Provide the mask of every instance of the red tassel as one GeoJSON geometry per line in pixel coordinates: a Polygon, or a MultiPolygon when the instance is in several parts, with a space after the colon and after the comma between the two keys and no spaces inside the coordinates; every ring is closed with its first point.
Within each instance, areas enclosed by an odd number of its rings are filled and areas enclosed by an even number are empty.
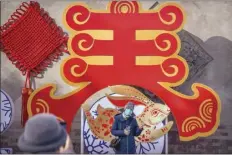
{"type": "Polygon", "coordinates": [[[33,92],[33,89],[31,88],[30,73],[28,70],[26,74],[26,79],[24,88],[22,88],[22,102],[21,117],[21,124],[24,128],[26,121],[27,123],[28,118],[27,103],[31,93],[33,92]],[[29,84],[29,89],[27,86],[28,82],[29,84]]]}

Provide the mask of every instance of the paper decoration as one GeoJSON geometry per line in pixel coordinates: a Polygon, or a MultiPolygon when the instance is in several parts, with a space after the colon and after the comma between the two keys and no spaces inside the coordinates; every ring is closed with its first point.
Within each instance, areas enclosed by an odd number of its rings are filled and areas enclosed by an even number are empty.
{"type": "MultiPolygon", "coordinates": [[[[85,113],[83,110],[82,121],[82,143],[84,144],[81,153],[98,154],[113,154],[115,153],[113,149],[109,147],[109,143],[110,139],[107,139],[108,135],[104,138],[96,136],[91,128],[92,124],[90,123],[89,125],[89,120],[85,118],[85,113]]],[[[86,107],[90,106],[89,112],[94,121],[98,121],[99,126],[103,123],[99,122],[99,115],[103,115],[101,114],[104,113],[107,115],[106,111],[112,109],[116,110],[116,108],[107,98],[104,94],[103,91],[98,92],[98,93],[91,97],[91,101],[90,99],[85,102],[83,106],[86,107]]],[[[137,154],[166,153],[164,148],[168,146],[165,142],[165,141],[167,137],[165,135],[155,140],[152,140],[148,142],[144,142],[138,141],[137,137],[136,140],[136,152],[137,154]]],[[[136,106],[134,111],[137,116],[138,116],[142,114],[144,110],[144,105],[139,105],[141,106],[136,106]]],[[[164,127],[166,121],[162,121],[158,124],[153,126],[153,128],[155,128],[159,129],[164,127]]],[[[115,94],[114,93],[113,97],[117,97],[119,95],[115,94]]],[[[146,128],[144,132],[149,132],[146,128]]],[[[106,125],[111,125],[111,122],[106,125]]],[[[104,130],[102,133],[105,134],[104,130]]]]}
{"type": "Polygon", "coordinates": [[[3,134],[10,126],[13,121],[14,111],[14,104],[11,98],[6,92],[1,89],[1,128],[0,126],[1,130],[1,134],[3,134]]]}
{"type": "Polygon", "coordinates": [[[80,3],[69,6],[64,14],[66,25],[70,30],[71,35],[68,44],[68,46],[71,56],[64,60],[61,66],[61,76],[68,84],[78,87],[78,89],[68,94],[58,97],[54,96],[55,85],[46,85],[33,92],[29,99],[28,105],[29,117],[40,112],[50,112],[65,120],[70,131],[72,121],[81,104],[93,94],[109,86],[122,85],[133,85],[141,87],[152,92],[162,100],[170,109],[175,119],[181,141],[189,141],[201,137],[207,137],[215,132],[219,124],[221,108],[220,99],[216,92],[209,87],[199,83],[194,83],[192,86],[193,96],[185,95],[171,88],[180,85],[187,79],[189,73],[189,69],[185,60],[178,54],[180,50],[180,40],[177,34],[184,26],[185,16],[181,7],[174,3],[169,3],[161,4],[157,9],[148,11],[143,10],[137,1],[113,1],[109,3],[107,10],[90,10],[87,5],[80,3]],[[39,108],[39,103],[44,105],[39,108]]]}
{"type": "MultiPolygon", "coordinates": [[[[137,94],[136,98],[132,97],[130,98],[134,101],[132,102],[140,100],[141,103],[138,103],[138,105],[142,105],[142,107],[140,111],[140,114],[136,116],[136,119],[139,126],[143,124],[145,124],[144,130],[143,131],[140,136],[136,137],[136,141],[141,142],[151,142],[159,138],[165,134],[169,131],[173,124],[173,122],[171,121],[167,123],[167,125],[159,129],[154,128],[154,126],[163,121],[169,115],[170,111],[169,107],[165,105],[159,103],[155,103],[149,99],[144,95],[140,92],[134,88],[130,90],[132,90],[137,94]]],[[[89,101],[87,100],[82,106],[85,115],[91,131],[97,138],[102,139],[105,141],[110,141],[114,138],[116,138],[111,134],[111,130],[114,120],[114,116],[119,113],[120,113],[120,111],[114,107],[114,106],[121,107],[118,105],[114,104],[114,102],[111,102],[117,99],[124,99],[124,97],[122,96],[113,96],[107,95],[107,98],[110,99],[109,102],[110,105],[114,105],[113,107],[109,108],[105,108],[101,106],[101,104],[97,105],[96,111],[97,113],[97,117],[95,118],[92,116],[91,111],[93,104],[92,100],[94,100],[93,98],[89,101]]],[[[122,91],[127,88],[127,89],[131,87],[127,86],[124,86],[126,87],[121,87],[122,91]]],[[[120,108],[124,108],[124,107],[129,100],[127,100],[127,102],[120,108]]]]}

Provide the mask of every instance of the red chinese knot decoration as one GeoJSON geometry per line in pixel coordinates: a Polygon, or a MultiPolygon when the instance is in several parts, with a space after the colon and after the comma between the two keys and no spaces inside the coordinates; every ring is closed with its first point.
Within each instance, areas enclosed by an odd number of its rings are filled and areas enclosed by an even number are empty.
{"type": "Polygon", "coordinates": [[[193,84],[192,89],[194,94],[190,96],[185,95],[172,89],[172,87],[180,85],[185,81],[189,73],[188,66],[185,60],[178,55],[180,48],[180,40],[177,34],[182,28],[184,24],[185,16],[181,7],[176,4],[171,3],[163,4],[156,10],[143,11],[138,1],[111,1],[106,11],[100,11],[90,10],[85,4],[76,4],[69,7],[65,13],[66,24],[72,33],[68,43],[69,49],[71,56],[64,60],[61,67],[61,74],[63,79],[70,85],[80,87],[76,90],[66,95],[58,97],[54,96],[55,85],[47,85],[33,92],[28,103],[28,109],[30,116],[40,112],[49,112],[53,113],[68,123],[68,129],[70,130],[73,119],[80,106],[85,100],[98,91],[108,86],[115,85],[134,85],[142,87],[149,90],[155,94],[169,106],[174,116],[179,132],[180,140],[185,141],[193,140],[198,137],[203,137],[211,135],[218,127],[220,115],[220,100],[217,94],[210,88],[202,84],[197,83],[193,84]]]}
{"type": "Polygon", "coordinates": [[[1,43],[4,51],[8,57],[23,74],[24,76],[28,70],[35,76],[43,71],[47,67],[50,65],[51,61],[56,60],[64,51],[66,41],[67,42],[68,38],[63,32],[61,28],[56,25],[54,21],[40,6],[38,2],[32,2],[28,3],[24,2],[11,16],[7,23],[1,27],[1,43]]]}
{"type": "MultiPolygon", "coordinates": [[[[61,28],[56,25],[54,21],[40,6],[38,2],[32,1],[28,3],[24,2],[20,6],[11,16],[7,23],[2,26],[0,30],[1,34],[1,47],[8,57],[12,62],[23,74],[23,75],[27,75],[26,79],[26,83],[30,82],[30,76],[36,76],[44,71],[47,67],[51,65],[52,61],[57,60],[62,53],[62,52],[66,52],[66,45],[68,38],[64,33],[61,28]]],[[[27,118],[27,111],[25,107],[27,100],[29,96],[32,91],[26,84],[22,91],[23,106],[22,113],[22,124],[24,125],[27,118]]]]}

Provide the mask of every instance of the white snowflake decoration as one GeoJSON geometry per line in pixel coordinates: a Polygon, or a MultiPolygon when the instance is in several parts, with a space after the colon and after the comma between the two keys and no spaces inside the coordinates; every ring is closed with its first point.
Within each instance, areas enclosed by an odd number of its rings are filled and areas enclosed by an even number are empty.
{"type": "Polygon", "coordinates": [[[13,117],[13,112],[14,108],[13,107],[14,105],[11,98],[10,97],[5,91],[1,90],[1,127],[0,125],[1,130],[1,134],[7,130],[10,126],[13,120],[12,121],[13,117]]]}

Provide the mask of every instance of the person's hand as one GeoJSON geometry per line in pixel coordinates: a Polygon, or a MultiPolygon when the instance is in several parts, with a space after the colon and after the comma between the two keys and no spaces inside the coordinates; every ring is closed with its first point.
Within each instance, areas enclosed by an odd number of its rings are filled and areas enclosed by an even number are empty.
{"type": "Polygon", "coordinates": [[[140,130],[144,129],[145,125],[146,126],[144,122],[141,122],[141,126],[140,124],[139,129],[142,129],[140,130]]]}
{"type": "Polygon", "coordinates": [[[124,129],[124,134],[128,136],[130,134],[130,130],[126,129],[124,129]]]}
{"type": "Polygon", "coordinates": [[[144,126],[140,126],[139,129],[142,130],[144,129],[144,126]]]}

